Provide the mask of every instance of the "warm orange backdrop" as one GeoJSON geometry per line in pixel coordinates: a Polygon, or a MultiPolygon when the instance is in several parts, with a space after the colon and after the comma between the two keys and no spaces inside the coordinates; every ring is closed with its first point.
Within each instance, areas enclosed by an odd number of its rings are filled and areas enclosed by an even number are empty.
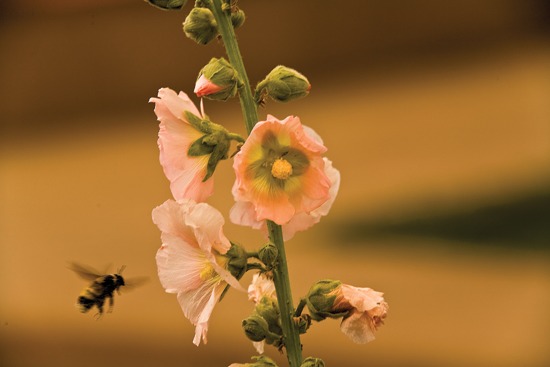
{"type": "MultiPolygon", "coordinates": [[[[341,190],[331,213],[309,232],[298,234],[287,246],[295,301],[318,279],[330,278],[383,291],[390,306],[389,318],[371,345],[353,345],[339,330],[336,320],[314,325],[303,339],[305,356],[316,355],[334,367],[414,366],[535,367],[550,365],[548,342],[550,335],[550,232],[550,66],[549,9],[544,1],[382,1],[239,1],[249,20],[237,33],[251,81],[256,82],[279,63],[296,68],[308,76],[313,86],[310,97],[288,104],[269,103],[259,114],[271,113],[281,118],[294,113],[323,137],[330,158],[342,174],[341,190]]],[[[217,306],[211,321],[208,345],[197,348],[191,344],[194,328],[182,315],[174,295],[165,294],[157,280],[154,256],[161,239],[150,217],[151,210],[171,196],[158,162],[157,123],[148,99],[164,86],[191,93],[198,69],[212,57],[224,55],[220,43],[200,47],[184,37],[180,26],[191,4],[182,12],[164,13],[138,1],[12,1],[0,5],[0,312],[0,366],[221,366],[247,361],[254,351],[239,327],[252,308],[245,295],[232,292],[217,306]],[[73,304],[84,283],[66,269],[66,262],[75,260],[97,267],[127,265],[126,276],[151,276],[149,284],[116,298],[115,312],[98,321],[79,313],[73,304]]],[[[238,103],[204,102],[211,119],[243,134],[244,130],[238,103]]],[[[229,161],[215,173],[216,193],[209,202],[227,214],[233,200],[229,192],[234,177],[229,161]]],[[[226,223],[227,236],[253,250],[263,239],[258,233],[226,223]]],[[[269,347],[266,351],[284,366],[285,358],[269,347]]]]}

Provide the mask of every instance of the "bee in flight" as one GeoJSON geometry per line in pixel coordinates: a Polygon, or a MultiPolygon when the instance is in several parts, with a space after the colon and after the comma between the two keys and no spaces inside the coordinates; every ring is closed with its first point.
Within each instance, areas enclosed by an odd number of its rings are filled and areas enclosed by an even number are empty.
{"type": "Polygon", "coordinates": [[[114,294],[115,290],[120,296],[120,288],[124,286],[131,287],[138,285],[146,281],[146,278],[135,278],[128,282],[120,275],[125,268],[123,265],[116,273],[103,275],[92,269],[73,262],[68,267],[85,280],[92,281],[90,285],[82,290],[77,300],[77,306],[82,313],[86,313],[96,305],[98,312],[95,317],[98,319],[103,315],[103,307],[106,299],[109,299],[109,308],[108,312],[112,312],[114,304],[114,294]]]}

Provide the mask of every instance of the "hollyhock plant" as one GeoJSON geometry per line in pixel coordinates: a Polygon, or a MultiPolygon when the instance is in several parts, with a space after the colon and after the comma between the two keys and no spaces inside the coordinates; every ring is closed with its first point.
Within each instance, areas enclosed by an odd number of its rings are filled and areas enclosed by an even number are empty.
{"type": "Polygon", "coordinates": [[[172,194],[176,200],[184,199],[190,199],[200,202],[205,201],[213,192],[213,177],[203,181],[207,174],[207,168],[209,159],[209,155],[189,156],[188,152],[192,144],[205,134],[191,124],[186,113],[186,111],[200,118],[204,118],[204,111],[200,112],[186,94],[182,92],[178,93],[168,88],[161,88],[158,93],[158,98],[152,98],[148,101],[155,103],[155,113],[159,121],[158,143],[160,154],[160,162],[166,176],[170,182],[170,187],[172,194]]]}
{"type": "Polygon", "coordinates": [[[193,344],[199,345],[201,338],[206,344],[207,340],[208,321],[215,305],[220,299],[222,293],[228,284],[242,290],[237,280],[227,269],[229,261],[226,255],[231,247],[231,243],[225,236],[222,229],[224,222],[222,215],[216,209],[205,203],[197,203],[191,200],[185,200],[177,201],[169,200],[153,210],[153,221],[161,231],[162,245],[158,251],[156,257],[159,278],[167,293],[175,293],[185,316],[196,326],[193,344]]]}
{"type": "MultiPolygon", "coordinates": [[[[245,22],[245,15],[234,0],[196,0],[182,25],[185,35],[199,44],[207,44],[215,39],[225,48],[226,57],[213,58],[198,72],[193,93],[202,100],[200,111],[183,92],[177,93],[167,88],[160,89],[157,97],[149,99],[155,104],[155,112],[160,123],[158,138],[160,161],[174,197],[153,210],[153,221],[161,231],[162,245],[156,255],[159,279],[166,292],[175,293],[185,316],[195,325],[194,344],[206,343],[209,320],[215,306],[231,287],[243,290],[238,281],[248,270],[256,271],[248,288],[248,298],[255,304],[248,316],[241,321],[242,331],[261,355],[268,344],[285,355],[290,367],[324,367],[324,362],[315,356],[304,358],[301,337],[313,326],[312,321],[321,321],[328,318],[341,319],[340,329],[356,343],[370,342],[387,315],[388,306],[381,293],[368,288],[358,288],[333,280],[319,280],[296,305],[293,300],[285,243],[297,233],[313,226],[329,213],[340,188],[340,173],[324,155],[327,149],[319,135],[293,115],[280,120],[270,114],[262,121],[258,115],[258,107],[265,107],[269,101],[288,102],[310,95],[311,85],[307,77],[297,70],[281,65],[275,67],[252,88],[239,48],[235,30],[245,22]],[[229,212],[230,221],[262,231],[268,239],[253,246],[254,237],[246,237],[246,248],[229,241],[223,233],[224,220],[222,214],[205,202],[213,193],[213,174],[219,162],[232,158],[235,177],[231,192],[235,201],[229,212]],[[239,99],[245,130],[248,135],[246,139],[209,120],[202,107],[203,100],[224,101],[234,97],[239,99]],[[232,145],[236,148],[235,154],[228,153],[232,145]]],[[[269,357],[255,356],[250,363],[234,363],[229,367],[277,367],[269,357]]],[[[186,4],[184,0],[146,0],[163,10],[180,9],[186,4]]],[[[308,262],[299,262],[297,271],[304,272],[308,262]]]]}
{"type": "Polygon", "coordinates": [[[237,206],[233,210],[232,218],[237,223],[249,224],[251,219],[257,222],[265,220],[270,220],[280,225],[286,224],[297,214],[310,212],[318,208],[330,199],[330,180],[325,173],[325,163],[321,155],[326,151],[326,147],[307,134],[298,117],[290,116],[283,120],[279,120],[269,114],[266,120],[257,123],[239,152],[235,157],[233,165],[236,175],[233,193],[237,206]],[[248,203],[252,205],[242,205],[242,202],[248,203]]]}

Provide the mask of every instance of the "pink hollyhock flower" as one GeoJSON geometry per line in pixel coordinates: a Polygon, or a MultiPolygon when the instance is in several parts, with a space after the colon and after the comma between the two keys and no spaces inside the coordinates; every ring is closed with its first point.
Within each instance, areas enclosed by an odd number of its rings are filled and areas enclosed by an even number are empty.
{"type": "Polygon", "coordinates": [[[200,202],[205,201],[213,192],[213,178],[203,181],[206,176],[209,155],[189,156],[188,152],[192,143],[201,138],[204,134],[191,125],[186,116],[186,111],[203,119],[205,112],[200,112],[184,92],[177,94],[169,88],[161,88],[158,93],[158,98],[152,98],[148,101],[155,103],[155,113],[159,121],[158,145],[160,152],[160,162],[166,176],[170,182],[170,188],[175,200],[190,199],[200,202]]]}
{"type": "Polygon", "coordinates": [[[268,219],[280,225],[287,224],[295,216],[301,213],[309,213],[318,208],[330,199],[331,182],[325,172],[325,162],[321,156],[326,150],[325,146],[305,130],[298,117],[290,116],[283,120],[279,120],[269,114],[266,120],[257,123],[239,152],[234,159],[234,167],[236,174],[236,180],[232,191],[237,205],[232,208],[231,219],[236,223],[261,228],[259,222],[268,219]]]}
{"type": "Polygon", "coordinates": [[[211,81],[207,79],[207,78],[203,73],[198,80],[197,80],[195,85],[194,92],[197,96],[197,97],[201,97],[206,96],[217,93],[224,89],[223,87],[215,84],[211,81]]]}
{"type": "Polygon", "coordinates": [[[383,297],[383,293],[375,291],[369,288],[359,288],[344,284],[337,290],[336,299],[334,303],[334,310],[341,312],[344,310],[350,311],[343,319],[341,325],[342,332],[350,338],[354,343],[366,343],[375,339],[375,332],[379,326],[383,325],[383,321],[386,317],[389,308],[383,297]]]}
{"type": "Polygon", "coordinates": [[[193,343],[199,346],[201,337],[205,344],[207,340],[208,321],[215,305],[219,300],[224,290],[228,284],[238,289],[242,289],[238,282],[227,269],[228,257],[222,256],[229,251],[231,244],[224,234],[222,229],[224,222],[223,216],[216,209],[205,203],[197,203],[191,200],[185,200],[177,201],[169,200],[153,210],[153,221],[161,231],[162,246],[157,252],[156,259],[160,281],[167,293],[175,293],[185,316],[196,326],[193,343]]]}

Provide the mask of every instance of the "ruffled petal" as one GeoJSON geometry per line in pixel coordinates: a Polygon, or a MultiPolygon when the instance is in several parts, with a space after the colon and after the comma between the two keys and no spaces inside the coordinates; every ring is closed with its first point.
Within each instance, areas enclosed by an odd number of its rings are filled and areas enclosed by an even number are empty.
{"type": "Polygon", "coordinates": [[[350,315],[343,319],[340,327],[342,332],[351,339],[355,343],[363,344],[371,341],[375,339],[374,329],[371,320],[366,313],[364,313],[357,311],[352,311],[350,315]]]}

